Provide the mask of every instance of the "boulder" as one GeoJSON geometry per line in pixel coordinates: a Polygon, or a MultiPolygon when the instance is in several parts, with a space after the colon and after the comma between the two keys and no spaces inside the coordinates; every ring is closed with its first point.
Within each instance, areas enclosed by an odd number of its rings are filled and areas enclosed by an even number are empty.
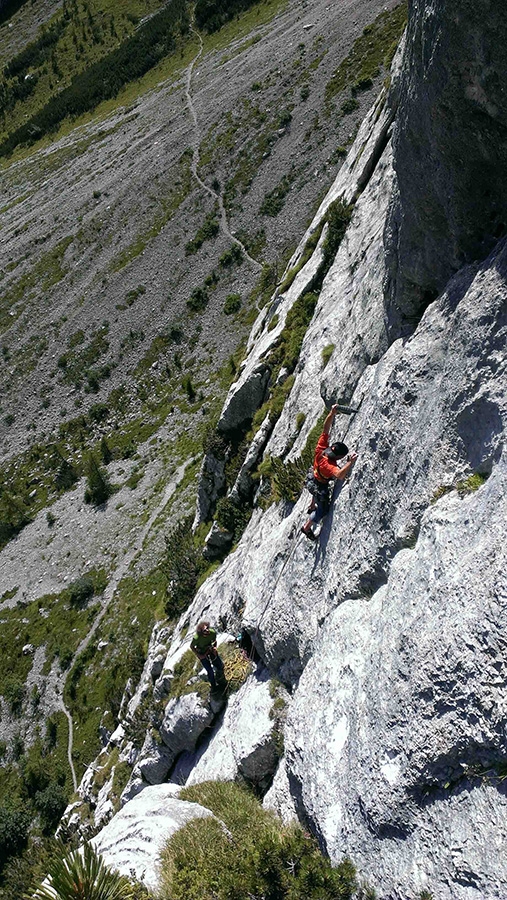
{"type": "Polygon", "coordinates": [[[248,373],[248,377],[241,378],[231,386],[228,396],[217,425],[218,430],[225,434],[232,433],[244,426],[252,419],[255,412],[263,403],[270,375],[270,369],[265,363],[260,362],[248,373]]]}
{"type": "Polygon", "coordinates": [[[103,855],[106,864],[121,874],[132,877],[144,884],[151,891],[157,891],[159,881],[158,870],[160,853],[165,843],[171,835],[188,822],[196,818],[211,816],[211,812],[195,803],[190,803],[177,799],[179,790],[177,786],[169,784],[145,787],[144,791],[125,805],[92,841],[93,846],[103,855]]]}
{"type": "Polygon", "coordinates": [[[294,799],[291,792],[291,787],[287,772],[285,761],[285,757],[282,757],[275,773],[271,787],[264,797],[263,802],[263,807],[272,811],[278,815],[287,824],[298,821],[297,813],[294,799]]]}
{"type": "Polygon", "coordinates": [[[210,520],[213,511],[217,500],[222,494],[225,484],[225,468],[226,460],[217,458],[213,453],[206,453],[203,459],[199,476],[198,489],[196,504],[196,511],[193,526],[194,531],[202,522],[210,520]]]}
{"type": "Polygon", "coordinates": [[[198,693],[191,692],[169,700],[165,710],[163,721],[160,727],[160,734],[164,743],[175,756],[185,750],[192,750],[203,731],[212,722],[214,714],[209,705],[203,702],[198,693]]]}
{"type": "Polygon", "coordinates": [[[165,780],[175,758],[175,753],[171,750],[159,739],[158,740],[155,732],[148,731],[144,741],[143,746],[137,759],[133,774],[134,777],[141,777],[150,784],[160,784],[165,780]]]}
{"type": "Polygon", "coordinates": [[[214,521],[205,539],[205,547],[203,551],[205,558],[211,560],[221,556],[228,551],[232,544],[234,537],[232,533],[223,528],[215,521],[214,521]]]}
{"type": "Polygon", "coordinates": [[[239,503],[250,497],[253,483],[249,473],[257,466],[273,427],[272,421],[268,413],[265,418],[253,439],[251,443],[244,461],[229,495],[234,502],[239,503]]]}
{"type": "Polygon", "coordinates": [[[206,750],[193,769],[186,783],[193,784],[209,780],[234,780],[239,777],[246,780],[260,790],[265,790],[272,777],[278,762],[278,755],[274,720],[272,713],[274,699],[271,695],[269,673],[264,672],[250,676],[238,692],[231,697],[223,718],[212,737],[206,750]]]}

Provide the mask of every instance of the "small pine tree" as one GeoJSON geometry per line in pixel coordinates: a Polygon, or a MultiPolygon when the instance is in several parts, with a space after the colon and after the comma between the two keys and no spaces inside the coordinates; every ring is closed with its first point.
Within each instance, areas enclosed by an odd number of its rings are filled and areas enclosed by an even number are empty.
{"type": "Polygon", "coordinates": [[[112,492],[112,488],[106,476],[100,469],[94,454],[90,452],[87,463],[87,485],[84,497],[86,503],[91,503],[95,505],[100,505],[106,502],[112,492]]]}
{"type": "Polygon", "coordinates": [[[189,374],[182,379],[182,385],[187,395],[189,402],[192,403],[195,399],[196,395],[195,390],[189,374]]]}
{"type": "Polygon", "coordinates": [[[111,450],[105,437],[102,437],[100,444],[100,452],[102,461],[104,465],[108,465],[113,459],[113,455],[111,450]]]}
{"type": "Polygon", "coordinates": [[[68,490],[75,484],[78,479],[78,473],[72,464],[66,459],[57,447],[55,451],[57,470],[55,478],[55,485],[58,490],[68,490]]]}

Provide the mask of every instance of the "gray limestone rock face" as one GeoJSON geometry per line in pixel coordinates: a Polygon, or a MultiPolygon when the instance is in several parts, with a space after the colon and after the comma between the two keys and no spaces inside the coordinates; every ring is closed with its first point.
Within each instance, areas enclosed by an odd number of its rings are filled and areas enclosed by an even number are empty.
{"type": "Polygon", "coordinates": [[[318,647],[303,675],[286,723],[285,742],[288,773],[300,803],[332,859],[338,861],[346,850],[382,897],[400,900],[426,889],[443,900],[468,900],[473,896],[494,900],[507,897],[507,866],[505,854],[498,850],[507,844],[507,801],[501,778],[506,753],[507,705],[505,686],[507,682],[507,552],[505,540],[507,461],[504,457],[485,484],[467,497],[449,493],[426,511],[415,549],[401,551],[393,561],[389,581],[371,598],[345,601],[326,622],[318,647]]]}
{"type": "MultiPolygon", "coordinates": [[[[394,342],[378,364],[366,369],[354,394],[361,409],[348,426],[348,433],[333,431],[360,454],[349,481],[335,491],[331,512],[324,521],[318,544],[310,545],[299,533],[309,499],[306,493],[294,504],[275,504],[263,513],[257,509],[236,550],[200,589],[188,614],[194,622],[202,614],[212,618],[231,616],[231,609],[243,608],[243,621],[262,657],[273,670],[283,666],[283,678],[294,683],[313,653],[320,629],[331,611],[347,598],[369,596],[387,580],[391,562],[399,550],[414,543],[423,513],[437,491],[475,472],[490,472],[500,453],[507,415],[505,392],[505,340],[507,300],[507,249],[502,243],[488,261],[478,268],[468,268],[454,278],[441,298],[428,309],[411,340],[394,342]]],[[[339,371],[345,362],[333,356],[328,365],[339,371]]]]}
{"type": "Polygon", "coordinates": [[[167,746],[175,755],[186,750],[192,750],[204,729],[212,722],[214,714],[209,705],[205,705],[197,693],[189,693],[179,697],[170,699],[166,707],[163,720],[160,729],[161,738],[167,746]]]}
{"type": "Polygon", "coordinates": [[[260,361],[248,375],[248,377],[242,378],[233,384],[230,391],[217,425],[219,431],[226,434],[233,432],[245,425],[252,417],[264,399],[270,375],[269,367],[260,361]]]}
{"type": "Polygon", "coordinates": [[[272,785],[264,797],[263,802],[263,807],[274,812],[287,824],[298,821],[297,811],[291,791],[291,787],[286,769],[285,756],[280,761],[280,762],[275,774],[272,785]]]}
{"type": "Polygon", "coordinates": [[[176,754],[161,741],[157,741],[153,734],[148,732],[145,738],[143,745],[132,774],[134,778],[140,776],[151,785],[163,783],[175,759],[176,754]]]}
{"type": "Polygon", "coordinates": [[[507,181],[504,174],[507,164],[507,20],[504,7],[489,0],[414,0],[410,4],[399,107],[393,137],[397,192],[387,223],[385,237],[389,274],[386,284],[390,299],[389,326],[399,328],[399,321],[418,313],[444,286],[450,276],[468,262],[485,257],[507,228],[507,181]]]}
{"type": "Polygon", "coordinates": [[[273,427],[269,414],[265,418],[253,439],[250,446],[246,457],[242,465],[235,482],[230,492],[230,497],[236,502],[241,502],[241,500],[249,497],[252,487],[252,479],[250,474],[259,461],[273,427]]]}
{"type": "Polygon", "coordinates": [[[172,784],[145,787],[142,793],[127,803],[92,841],[93,846],[103,855],[106,864],[121,874],[134,877],[152,891],[157,891],[159,883],[158,869],[159,863],[159,855],[165,843],[174,832],[193,819],[211,816],[212,812],[197,804],[179,800],[178,796],[179,788],[172,784]]]}
{"type": "Polygon", "coordinates": [[[142,701],[146,699],[153,689],[153,683],[163,669],[159,662],[165,658],[167,645],[172,634],[172,629],[168,627],[166,623],[160,622],[154,626],[150,639],[147,656],[139,682],[135,691],[129,700],[126,710],[123,711],[123,715],[127,718],[131,718],[142,701]]]}
{"type": "Polygon", "coordinates": [[[223,528],[215,521],[212,525],[205,539],[205,546],[203,553],[206,559],[213,559],[219,557],[231,547],[234,537],[233,533],[223,528]]]}
{"type": "Polygon", "coordinates": [[[252,675],[235,695],[231,697],[222,720],[205,751],[193,769],[187,780],[187,785],[194,784],[209,780],[234,780],[240,777],[261,789],[269,782],[277,766],[278,758],[274,730],[275,723],[271,713],[273,706],[273,698],[270,693],[269,674],[264,671],[260,676],[252,675]]]}

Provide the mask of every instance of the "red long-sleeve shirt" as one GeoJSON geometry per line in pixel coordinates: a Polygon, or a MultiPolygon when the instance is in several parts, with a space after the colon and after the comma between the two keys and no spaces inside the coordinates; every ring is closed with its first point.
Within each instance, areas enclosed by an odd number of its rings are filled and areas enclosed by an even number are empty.
{"type": "Polygon", "coordinates": [[[333,478],[343,478],[343,474],[340,467],[330,462],[324,452],[329,446],[329,436],[324,431],[320,437],[316,447],[314,459],[314,476],[317,481],[324,483],[333,478]]]}

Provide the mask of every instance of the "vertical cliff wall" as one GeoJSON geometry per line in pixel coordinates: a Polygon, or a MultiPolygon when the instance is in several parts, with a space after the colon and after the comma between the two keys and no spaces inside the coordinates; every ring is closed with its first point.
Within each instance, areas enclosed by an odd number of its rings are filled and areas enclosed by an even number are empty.
{"type": "Polygon", "coordinates": [[[441,291],[449,277],[467,262],[483,259],[507,229],[507,58],[505,52],[507,40],[507,22],[504,8],[491,0],[410,0],[407,36],[398,114],[393,138],[396,190],[386,225],[386,246],[389,272],[387,282],[391,326],[415,315],[441,291]]]}

